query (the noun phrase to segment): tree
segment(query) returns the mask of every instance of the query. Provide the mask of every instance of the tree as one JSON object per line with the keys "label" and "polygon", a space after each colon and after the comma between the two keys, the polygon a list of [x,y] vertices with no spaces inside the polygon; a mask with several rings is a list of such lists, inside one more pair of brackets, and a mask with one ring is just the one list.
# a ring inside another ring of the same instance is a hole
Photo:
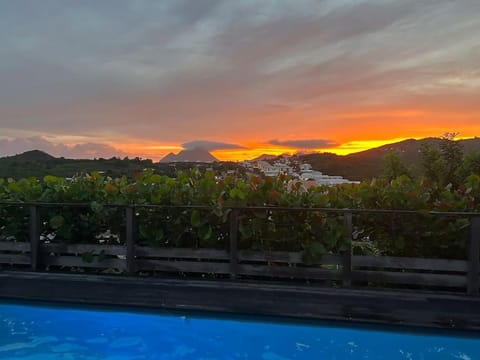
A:
{"label": "tree", "polygon": [[409,170],[405,165],[402,160],[400,154],[397,150],[391,150],[383,157],[382,172],[382,177],[389,181],[397,178],[400,176],[405,175],[411,178],[411,174]]}
{"label": "tree", "polygon": [[460,170],[460,174],[462,179],[464,179],[471,175],[476,174],[480,174],[480,153],[478,152],[473,151],[466,154],[463,159],[462,166]]}
{"label": "tree", "polygon": [[422,164],[424,175],[429,181],[439,183],[442,187],[451,184],[457,187],[461,180],[461,172],[463,161],[463,147],[454,139],[459,133],[445,133],[437,147],[430,145],[423,145],[420,151],[422,156]]}
{"label": "tree", "polygon": [[445,133],[441,140],[439,147],[440,147],[440,153],[443,161],[444,167],[443,181],[445,185],[450,183],[455,186],[461,182],[460,173],[462,167],[463,159],[463,149],[461,145],[453,139],[459,134],[457,133]]}

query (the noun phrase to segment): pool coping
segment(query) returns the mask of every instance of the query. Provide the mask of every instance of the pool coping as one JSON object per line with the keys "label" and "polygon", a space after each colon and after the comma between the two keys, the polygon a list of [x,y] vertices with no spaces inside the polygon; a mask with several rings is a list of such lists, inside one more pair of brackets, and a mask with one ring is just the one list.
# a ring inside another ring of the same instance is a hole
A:
{"label": "pool coping", "polygon": [[32,300],[68,303],[114,306],[143,307],[159,309],[227,313],[241,315],[254,315],[283,317],[307,321],[316,320],[321,321],[326,320],[427,328],[432,329],[453,329],[465,331],[480,331],[480,297],[449,293],[405,290],[341,288],[275,283],[221,280],[196,280],[113,275],[97,275],[19,271],[0,271],[0,299]]}

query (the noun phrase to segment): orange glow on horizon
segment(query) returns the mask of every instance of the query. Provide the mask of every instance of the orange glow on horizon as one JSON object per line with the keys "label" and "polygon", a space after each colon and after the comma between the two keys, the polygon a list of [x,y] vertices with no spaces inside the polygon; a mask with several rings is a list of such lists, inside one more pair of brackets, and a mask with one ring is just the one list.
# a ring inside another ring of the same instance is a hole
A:
{"label": "orange glow on horizon", "polygon": [[[327,148],[307,149],[299,149],[291,147],[277,146],[266,144],[249,144],[245,149],[238,149],[218,150],[210,151],[215,157],[221,161],[235,161],[250,160],[263,155],[274,155],[276,156],[284,154],[292,155],[296,153],[311,153],[316,152],[323,153],[327,152],[339,155],[346,155],[359,152],[412,138],[398,138],[382,140],[363,140],[349,141],[334,147]],[[180,145],[166,145],[133,143],[128,144],[111,144],[115,147],[124,152],[131,158],[139,156],[144,159],[151,159],[154,161],[158,161],[172,151],[175,155],[183,149]],[[458,137],[458,139],[466,139],[472,137]],[[413,139],[420,139],[420,137],[416,137]]]}
{"label": "orange glow on horizon", "polygon": [[298,148],[272,146],[268,147],[265,144],[261,144],[257,147],[253,147],[248,149],[232,150],[222,150],[212,151],[213,155],[220,160],[225,161],[233,161],[250,160],[262,155],[274,155],[276,156],[284,154],[292,155],[299,152],[312,153],[312,152],[325,153],[325,152],[332,153],[339,155],[347,155],[353,153],[359,152],[408,139],[406,138],[395,138],[397,139],[381,140],[375,140],[353,141],[345,143],[335,147],[328,148],[306,149],[296,149]]}
{"label": "orange glow on horizon", "polygon": [[[248,148],[243,149],[221,150],[210,151],[219,161],[236,161],[251,160],[262,155],[272,155],[276,156],[284,154],[292,155],[299,152],[310,153],[316,152],[321,153],[333,153],[339,155],[346,155],[363,151],[389,144],[413,138],[399,138],[384,140],[362,140],[346,142],[335,147],[314,149],[298,149],[290,147],[275,146],[267,144],[250,144]],[[178,145],[162,145],[140,144],[129,144],[117,145],[116,147],[126,153],[131,158],[139,156],[144,159],[151,159],[154,161],[158,161],[171,152],[176,154],[182,150],[182,147]],[[457,140],[473,138],[471,137],[458,137]],[[412,139],[421,139],[417,137]]]}

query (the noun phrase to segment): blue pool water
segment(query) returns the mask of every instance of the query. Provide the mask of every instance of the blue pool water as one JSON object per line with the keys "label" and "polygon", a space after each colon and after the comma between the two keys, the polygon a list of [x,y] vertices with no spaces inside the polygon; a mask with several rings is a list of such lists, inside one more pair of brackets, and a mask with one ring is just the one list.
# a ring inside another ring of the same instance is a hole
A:
{"label": "blue pool water", "polygon": [[6,304],[0,303],[0,359],[44,360],[55,359],[71,360],[94,359],[125,360],[162,359],[193,359],[200,360],[227,359],[231,360],[246,359],[262,360],[309,359],[450,359],[473,360],[480,359],[480,338],[411,333],[398,333],[378,330],[329,326],[317,326],[232,319],[218,319],[205,317],[90,310]]}

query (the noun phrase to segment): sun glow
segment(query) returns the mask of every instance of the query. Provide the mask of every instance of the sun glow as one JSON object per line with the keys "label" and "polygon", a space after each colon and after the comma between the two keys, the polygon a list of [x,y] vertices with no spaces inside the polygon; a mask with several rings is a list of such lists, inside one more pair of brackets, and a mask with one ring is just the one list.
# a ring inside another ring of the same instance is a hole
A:
{"label": "sun glow", "polygon": [[[290,155],[306,153],[333,153],[339,155],[346,155],[364,151],[389,144],[411,139],[420,139],[423,137],[412,137],[406,138],[401,138],[370,140],[357,140],[347,141],[334,147],[307,149],[301,149],[292,147],[278,146],[263,143],[255,144],[246,144],[245,148],[237,149],[214,150],[210,153],[221,161],[235,161],[251,160],[263,155],[269,155],[278,156],[284,154]],[[176,154],[183,149],[181,145],[176,145],[168,144],[164,145],[135,143],[127,143],[125,144],[113,144],[111,145],[127,154],[130,158],[137,157],[158,161],[171,152]],[[456,139],[459,140],[473,138],[470,136],[457,136]]]}
{"label": "sun glow", "polygon": [[380,140],[351,141],[339,145],[335,147],[308,149],[299,149],[290,147],[268,146],[264,144],[254,145],[247,149],[233,150],[218,150],[211,153],[220,160],[225,161],[231,161],[250,160],[262,155],[274,155],[276,156],[284,154],[292,155],[297,153],[326,152],[333,153],[339,155],[347,155],[349,154],[363,151],[388,144],[408,139],[406,138],[394,138],[396,139]]}

